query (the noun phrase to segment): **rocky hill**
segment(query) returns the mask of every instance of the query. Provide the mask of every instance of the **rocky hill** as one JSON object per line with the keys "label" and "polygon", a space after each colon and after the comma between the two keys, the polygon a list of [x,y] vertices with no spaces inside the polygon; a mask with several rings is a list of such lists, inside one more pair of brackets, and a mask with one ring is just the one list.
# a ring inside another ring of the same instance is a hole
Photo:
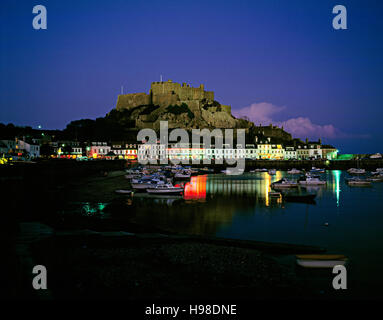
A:
{"label": "rocky hill", "polygon": [[242,119],[237,119],[231,115],[231,107],[226,105],[221,105],[218,101],[214,100],[214,92],[210,91],[205,91],[203,84],[196,88],[191,87],[185,83],[182,85],[169,80],[165,82],[152,82],[149,94],[143,93],[138,93],[119,95],[117,101],[116,110],[119,111],[126,121],[134,122],[136,129],[148,128],[159,129],[160,121],[168,121],[169,128],[201,129],[206,128],[212,129],[217,128],[250,128],[253,124],[249,121]]}

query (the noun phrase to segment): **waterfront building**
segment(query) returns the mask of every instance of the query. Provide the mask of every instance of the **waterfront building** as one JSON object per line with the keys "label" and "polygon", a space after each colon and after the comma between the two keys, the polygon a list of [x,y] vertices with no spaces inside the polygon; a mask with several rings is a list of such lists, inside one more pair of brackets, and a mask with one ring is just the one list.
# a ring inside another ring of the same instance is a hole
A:
{"label": "waterfront building", "polygon": [[32,159],[40,157],[40,146],[30,141],[27,142],[25,138],[21,139],[20,139],[16,137],[15,139],[3,140],[1,140],[2,144],[4,145],[3,150],[5,151],[4,153],[20,157],[24,157],[30,159]]}
{"label": "waterfront building", "polygon": [[269,137],[262,137],[256,136],[257,152],[256,152],[258,160],[259,159],[280,160],[284,160],[284,154],[285,152],[281,142],[277,139]]}
{"label": "waterfront building", "polygon": [[254,160],[257,159],[257,149],[255,144],[246,144],[245,147],[245,158],[250,160]]}
{"label": "waterfront building", "polygon": [[138,145],[137,152],[137,158],[140,159],[146,159],[146,158],[154,160],[159,160],[166,156],[169,157],[169,153],[168,155],[166,146],[163,144],[158,143],[152,144],[147,143],[143,143]]}
{"label": "waterfront building", "polygon": [[322,157],[321,140],[320,138],[317,142],[307,142],[309,153],[309,159],[321,159]]}
{"label": "waterfront building", "polygon": [[111,145],[111,152],[112,152],[120,159],[132,160],[137,158],[137,144],[135,143],[115,142],[114,141]]}
{"label": "waterfront building", "polygon": [[293,145],[288,145],[283,149],[285,149],[284,158],[286,160],[296,160],[297,158],[297,151],[295,146]]}
{"label": "waterfront building", "polygon": [[89,152],[87,149],[87,155],[88,157],[99,158],[104,158],[111,150],[111,146],[109,146],[108,147],[107,142],[92,142],[92,144],[89,149]]}
{"label": "waterfront building", "polygon": [[307,144],[299,144],[297,147],[297,159],[300,160],[308,160],[310,156],[309,157],[310,152],[308,148]]}
{"label": "waterfront building", "polygon": [[322,145],[322,157],[323,159],[332,160],[337,159],[338,150],[334,147],[331,145]]}
{"label": "waterfront building", "polygon": [[2,141],[0,141],[0,155],[7,154],[8,152],[8,148],[6,144]]}

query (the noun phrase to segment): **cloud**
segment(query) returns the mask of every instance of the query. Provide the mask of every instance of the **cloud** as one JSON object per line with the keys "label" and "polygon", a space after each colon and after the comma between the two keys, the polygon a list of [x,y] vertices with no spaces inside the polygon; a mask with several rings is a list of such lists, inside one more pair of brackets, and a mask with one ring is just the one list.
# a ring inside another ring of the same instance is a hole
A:
{"label": "cloud", "polygon": [[245,107],[239,110],[233,110],[233,115],[239,118],[243,117],[247,117],[256,124],[269,125],[273,121],[271,116],[285,109],[285,107],[276,106],[270,103],[263,102],[259,103],[252,103],[249,107]]}
{"label": "cloud", "polygon": [[283,126],[285,130],[293,135],[293,137],[298,137],[303,138],[307,137],[314,138],[335,138],[340,136],[340,130],[336,129],[332,124],[322,125],[314,124],[309,118],[299,117],[297,118],[292,118],[282,122],[277,123],[278,126]]}
{"label": "cloud", "polygon": [[276,121],[274,116],[287,108],[283,106],[276,106],[270,103],[264,102],[260,103],[254,103],[247,107],[237,110],[233,110],[233,115],[240,118],[243,117],[247,117],[257,125],[261,124],[266,125],[273,124],[282,127],[294,137],[305,139],[306,137],[311,139],[326,138],[368,138],[370,135],[356,135],[344,133],[333,125],[329,124],[322,125],[313,123],[308,117],[302,117],[292,118],[281,121]]}

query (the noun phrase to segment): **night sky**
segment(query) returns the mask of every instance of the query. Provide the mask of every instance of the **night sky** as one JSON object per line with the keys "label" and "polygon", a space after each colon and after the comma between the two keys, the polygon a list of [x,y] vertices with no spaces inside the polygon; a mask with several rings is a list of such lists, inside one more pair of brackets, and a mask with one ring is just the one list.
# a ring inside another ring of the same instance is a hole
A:
{"label": "night sky", "polygon": [[[297,137],[315,139],[321,137],[323,142],[335,144],[342,153],[366,153],[383,152],[382,124],[383,90],[382,86],[383,66],[383,1],[329,1],[325,0],[279,1],[266,0],[240,1],[166,1],[94,0],[90,1],[50,0],[20,1],[0,0],[0,122],[63,129],[71,120],[101,117],[114,108],[123,84],[125,93],[148,92],[152,81],[172,79],[177,82],[187,82],[194,86],[205,83],[205,89],[214,91],[216,99],[223,104],[230,104],[234,115],[241,116],[246,115],[257,124],[280,124]],[[32,27],[32,7],[38,4],[46,5],[48,13],[48,29],[36,31]],[[332,9],[337,3],[347,7],[347,30],[333,30],[332,25]]]}

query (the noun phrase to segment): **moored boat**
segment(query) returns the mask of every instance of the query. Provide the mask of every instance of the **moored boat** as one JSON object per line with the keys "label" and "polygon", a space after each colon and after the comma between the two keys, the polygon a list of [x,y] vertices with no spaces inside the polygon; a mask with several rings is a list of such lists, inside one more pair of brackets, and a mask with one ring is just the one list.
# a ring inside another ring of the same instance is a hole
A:
{"label": "moored boat", "polygon": [[325,173],[325,169],[321,168],[312,167],[312,170],[311,168],[310,173]]}
{"label": "moored boat", "polygon": [[366,172],[366,170],[364,169],[350,168],[352,169],[349,169],[346,171],[350,174],[365,174]]}
{"label": "moored boat", "polygon": [[178,194],[182,193],[184,189],[181,187],[174,186],[171,184],[164,184],[162,185],[158,185],[152,188],[148,188],[146,191],[150,194],[164,194],[168,195],[173,194]]}
{"label": "moored boat", "polygon": [[283,178],[280,180],[276,181],[270,184],[273,189],[286,188],[293,188],[298,187],[298,183],[297,182],[288,180],[284,178]]}
{"label": "moored boat", "polygon": [[116,192],[114,193],[123,194],[131,194],[132,192],[131,190],[119,189],[114,191]]}
{"label": "moored boat", "polygon": [[268,195],[270,198],[279,198],[283,195],[279,192],[269,192]]}
{"label": "moored boat", "polygon": [[275,175],[276,173],[276,169],[269,169],[268,172],[269,175]]}
{"label": "moored boat", "polygon": [[301,177],[298,179],[298,183],[302,185],[325,185],[326,183],[326,181],[320,180],[319,176],[312,175],[310,174],[306,174],[306,175]]}
{"label": "moored boat", "polygon": [[146,190],[146,189],[154,186],[159,185],[165,184],[165,182],[161,180],[141,180],[135,183],[131,183],[132,188],[142,190]]}
{"label": "moored boat", "polygon": [[349,178],[351,179],[346,179],[346,183],[350,186],[371,186],[371,181],[370,181],[366,179],[354,178]]}
{"label": "moored boat", "polygon": [[287,171],[288,174],[300,174],[301,172],[302,171],[294,168],[292,169]]}

